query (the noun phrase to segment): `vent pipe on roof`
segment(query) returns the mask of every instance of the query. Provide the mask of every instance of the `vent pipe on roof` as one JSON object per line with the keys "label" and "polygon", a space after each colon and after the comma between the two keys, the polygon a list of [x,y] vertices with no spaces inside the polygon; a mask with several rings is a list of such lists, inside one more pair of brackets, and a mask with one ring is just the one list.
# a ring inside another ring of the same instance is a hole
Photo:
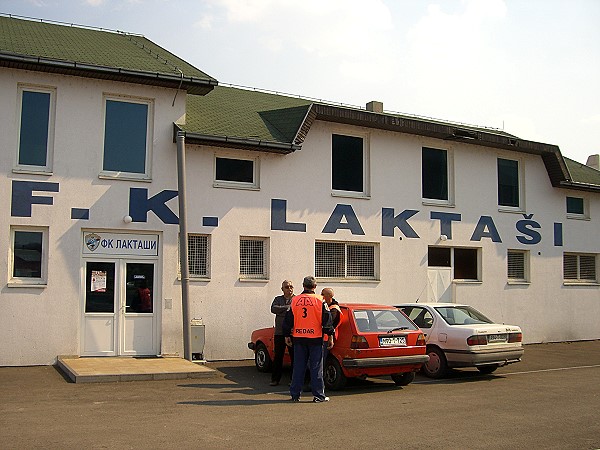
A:
{"label": "vent pipe on roof", "polygon": [[383,103],[378,101],[370,101],[370,102],[366,104],[366,110],[371,112],[382,113],[383,113]]}
{"label": "vent pipe on roof", "polygon": [[597,170],[600,170],[600,154],[594,154],[589,156],[587,160],[586,165]]}

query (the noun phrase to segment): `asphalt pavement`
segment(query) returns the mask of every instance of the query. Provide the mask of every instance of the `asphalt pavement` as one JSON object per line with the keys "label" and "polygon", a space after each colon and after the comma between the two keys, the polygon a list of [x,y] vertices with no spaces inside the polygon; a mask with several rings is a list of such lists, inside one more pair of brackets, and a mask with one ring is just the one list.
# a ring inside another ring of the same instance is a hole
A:
{"label": "asphalt pavement", "polygon": [[280,386],[269,387],[270,375],[257,372],[251,360],[208,363],[218,371],[215,378],[198,379],[75,384],[58,369],[50,366],[0,368],[0,449],[151,449],[186,448],[307,449],[323,448],[514,449],[600,449],[600,341],[527,345],[522,362],[501,368],[491,375],[481,375],[473,369],[455,370],[444,380],[432,380],[419,376],[407,387],[397,387],[388,377],[354,381],[343,391],[328,392],[331,402],[315,404],[309,392],[299,403],[290,402],[287,384],[290,373],[285,373]]}

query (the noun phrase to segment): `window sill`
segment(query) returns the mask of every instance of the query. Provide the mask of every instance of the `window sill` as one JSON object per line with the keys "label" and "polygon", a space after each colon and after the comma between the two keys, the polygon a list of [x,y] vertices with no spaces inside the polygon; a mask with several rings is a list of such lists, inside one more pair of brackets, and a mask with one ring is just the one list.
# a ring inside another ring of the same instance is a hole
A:
{"label": "window sill", "polygon": [[329,283],[366,283],[377,284],[382,281],[379,279],[362,279],[352,278],[354,279],[346,278],[337,278],[315,277],[318,283],[328,282]]}
{"label": "window sill", "polygon": [[498,206],[498,211],[501,212],[505,213],[522,214],[526,214],[526,211],[524,210],[520,207],[510,207]]}
{"label": "window sill", "polygon": [[580,282],[572,281],[563,281],[563,286],[584,286],[599,287],[600,283],[591,281],[584,281]]}
{"label": "window sill", "polygon": [[7,283],[7,287],[12,288],[35,288],[44,289],[48,286],[46,282],[38,282],[16,281],[10,281]]}
{"label": "window sill", "polygon": [[[211,277],[195,276],[190,275],[188,280],[191,282],[206,282],[211,281]],[[181,276],[180,273],[177,277],[177,281],[181,282]]]}
{"label": "window sill", "polygon": [[38,169],[28,168],[15,168],[11,171],[14,173],[23,174],[40,175],[51,176],[53,175],[53,171],[49,169],[42,168]]}
{"label": "window sill", "polygon": [[113,175],[102,173],[98,175],[98,179],[114,180],[133,181],[145,182],[152,183],[152,178],[148,176],[142,174],[138,175],[134,174],[125,174]]}
{"label": "window sill", "polygon": [[255,282],[262,283],[269,282],[269,278],[241,278],[241,277],[237,279],[241,282]]}
{"label": "window sill", "polygon": [[234,189],[241,190],[260,191],[260,187],[256,185],[252,184],[235,183],[217,182],[213,182],[213,187],[215,188]]}
{"label": "window sill", "polygon": [[422,199],[422,204],[426,206],[437,206],[442,207],[455,208],[456,206],[454,202],[446,201],[441,200],[437,201],[433,199]]}
{"label": "window sill", "polygon": [[370,195],[364,193],[360,193],[356,192],[357,193],[349,192],[335,191],[331,193],[332,198],[333,197],[351,198],[369,200],[371,199]]}
{"label": "window sill", "polygon": [[567,219],[580,220],[590,221],[591,220],[589,216],[576,214],[567,214]]}
{"label": "window sill", "polygon": [[531,285],[531,283],[530,281],[522,280],[508,280],[507,283],[507,285],[522,285],[527,286]]}
{"label": "window sill", "polygon": [[459,280],[455,279],[451,281],[454,284],[462,284],[469,285],[467,284],[475,285],[479,285],[483,283],[482,281],[478,280]]}

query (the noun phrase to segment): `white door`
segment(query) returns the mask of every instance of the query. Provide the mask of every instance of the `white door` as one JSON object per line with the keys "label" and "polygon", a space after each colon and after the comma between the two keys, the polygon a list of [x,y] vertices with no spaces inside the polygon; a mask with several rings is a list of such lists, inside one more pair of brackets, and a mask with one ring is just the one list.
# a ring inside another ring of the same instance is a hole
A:
{"label": "white door", "polygon": [[427,272],[428,280],[428,297],[427,295],[428,302],[453,302],[452,287],[452,267],[430,267]]}
{"label": "white door", "polygon": [[155,289],[155,263],[146,261],[117,260],[87,260],[85,268],[85,286],[82,349],[82,356],[111,356],[128,355],[153,356],[157,354],[158,345],[154,295]]}

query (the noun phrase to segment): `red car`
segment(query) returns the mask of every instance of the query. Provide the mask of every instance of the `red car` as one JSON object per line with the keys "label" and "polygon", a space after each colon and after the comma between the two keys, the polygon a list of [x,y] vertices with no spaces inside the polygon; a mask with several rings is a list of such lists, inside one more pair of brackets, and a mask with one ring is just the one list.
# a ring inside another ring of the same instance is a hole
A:
{"label": "red car", "polygon": [[[402,312],[392,306],[369,304],[340,304],[342,317],[337,329],[337,338],[324,366],[324,380],[326,388],[332,390],[342,389],[348,378],[355,377],[360,378],[389,375],[396,384],[403,386],[408,384],[414,380],[415,374],[428,360],[424,336],[420,329]],[[248,347],[255,352],[255,365],[259,371],[266,372],[270,370],[274,355],[273,350],[273,327],[256,330],[252,333]],[[289,364],[289,358],[286,351],[284,363]]]}

